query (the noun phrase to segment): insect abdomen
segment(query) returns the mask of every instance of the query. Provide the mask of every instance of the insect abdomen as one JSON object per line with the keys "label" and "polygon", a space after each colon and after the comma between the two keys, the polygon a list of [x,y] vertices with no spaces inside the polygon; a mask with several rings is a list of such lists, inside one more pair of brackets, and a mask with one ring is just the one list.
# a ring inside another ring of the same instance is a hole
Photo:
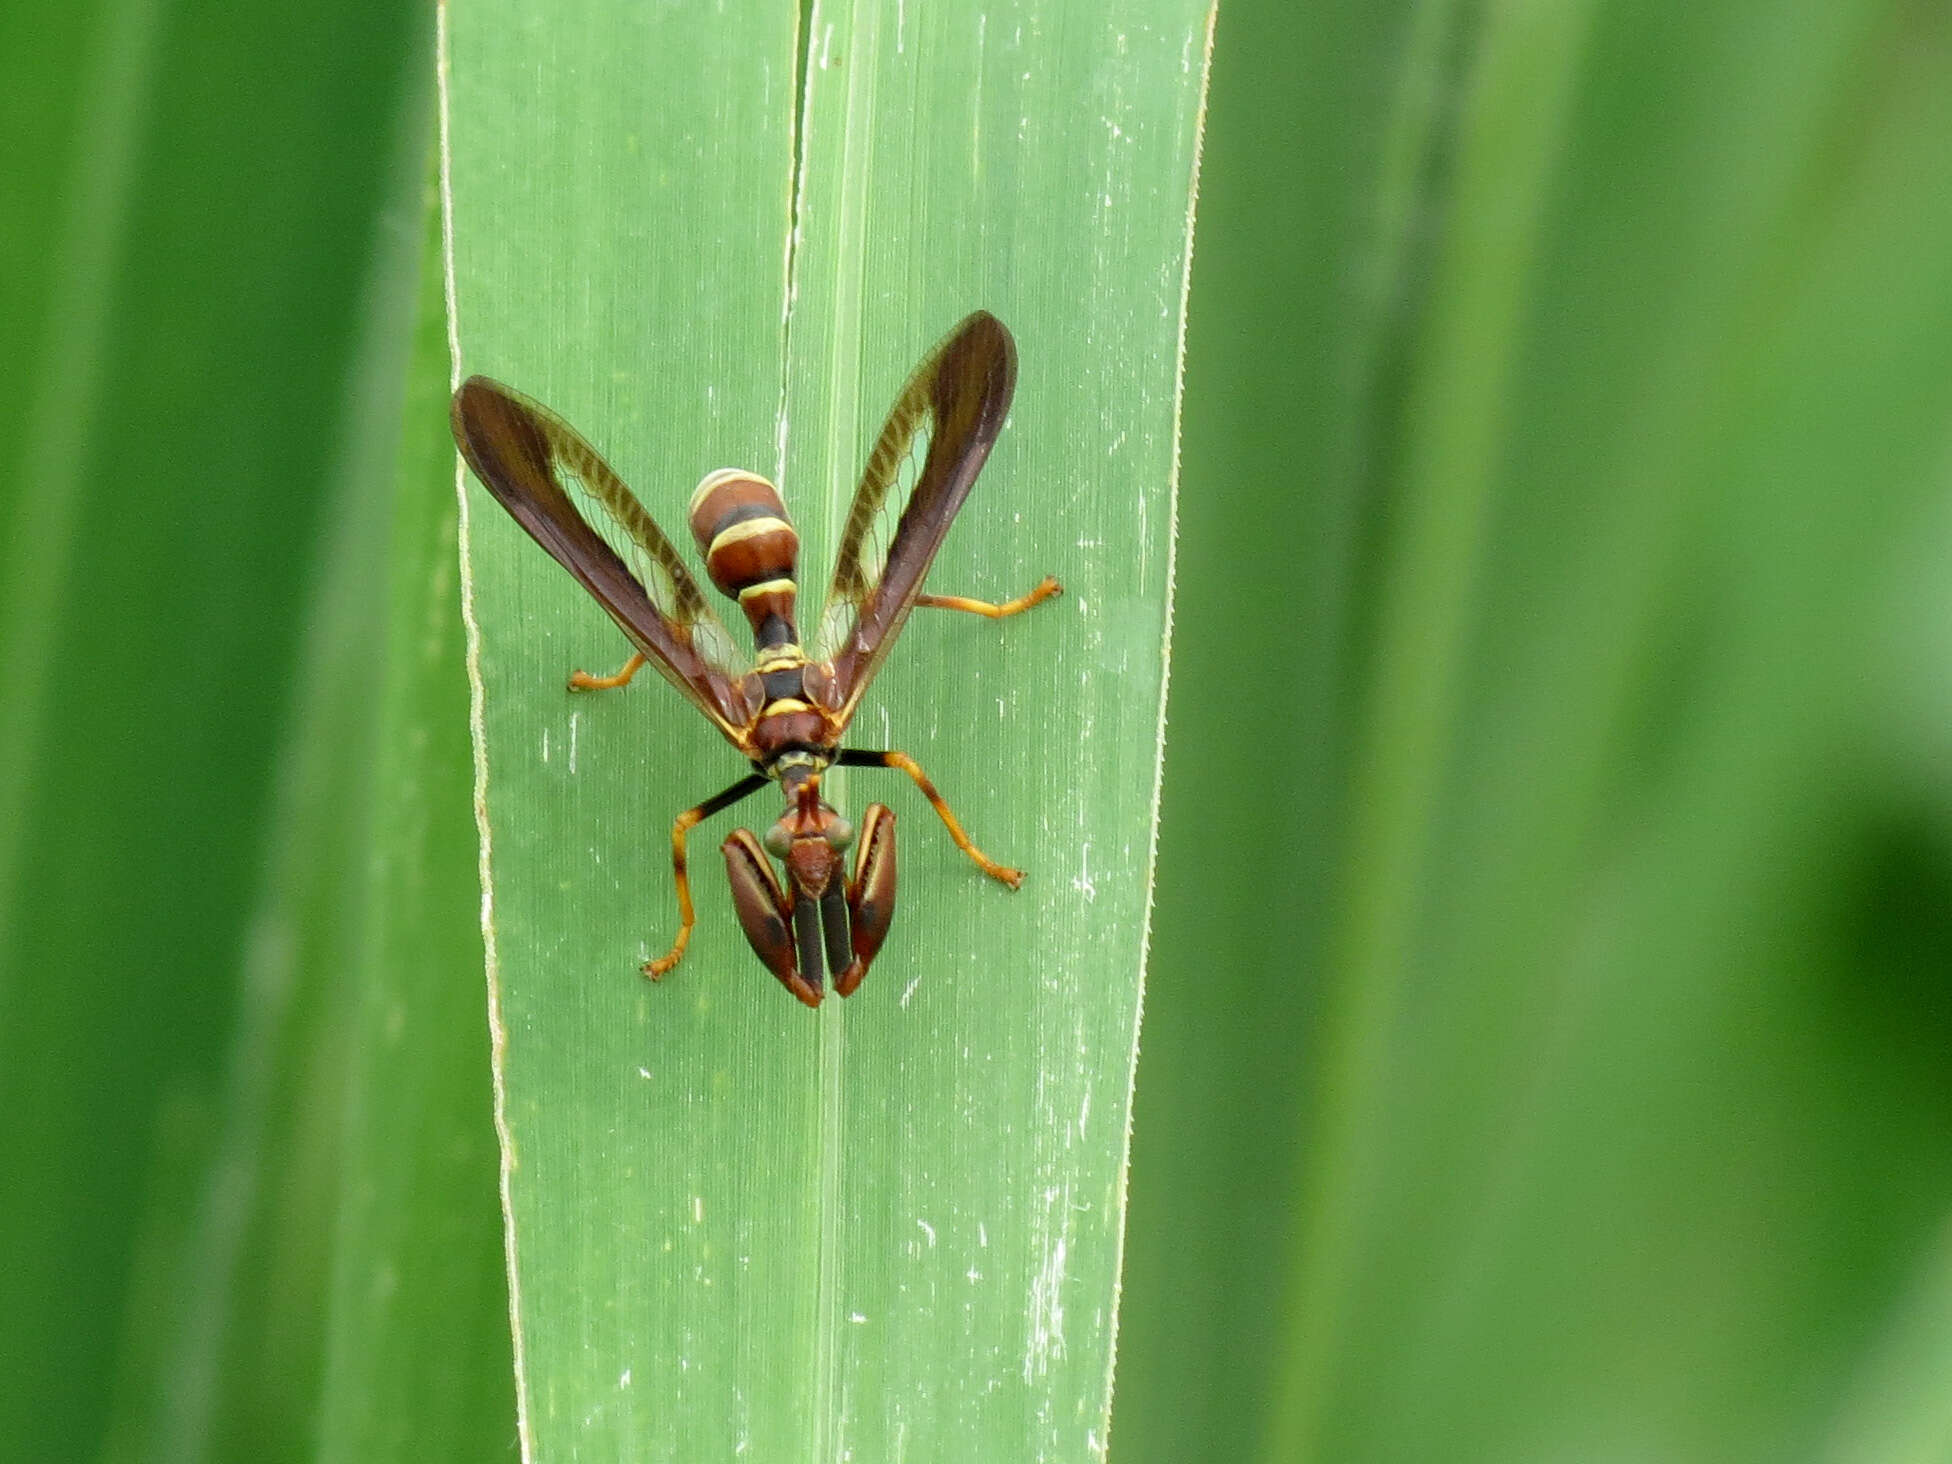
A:
{"label": "insect abdomen", "polygon": [[776,487],[761,476],[739,469],[722,469],[707,475],[693,494],[689,515],[691,527],[713,584],[725,595],[738,601],[761,649],[798,642],[795,620],[798,536]]}

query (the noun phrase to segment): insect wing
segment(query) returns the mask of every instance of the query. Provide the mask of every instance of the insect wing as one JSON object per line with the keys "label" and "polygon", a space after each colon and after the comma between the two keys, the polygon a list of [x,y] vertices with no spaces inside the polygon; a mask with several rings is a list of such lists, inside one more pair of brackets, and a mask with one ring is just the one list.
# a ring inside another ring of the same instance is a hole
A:
{"label": "insect wing", "polygon": [[[452,400],[451,423],[457,446],[479,479],[512,517],[587,589],[641,652],[736,744],[745,716],[730,636],[712,612],[675,549],[621,479],[574,429],[542,405],[487,378],[475,375],[462,384]],[[571,491],[613,531],[607,538],[572,501]]]}
{"label": "insect wing", "polygon": [[[1011,334],[993,315],[978,311],[965,319],[920,362],[902,389],[872,449],[845,524],[817,643],[821,658],[832,660],[841,721],[848,719],[901,630],[933,560],[999,434],[1015,388],[1016,352]],[[913,490],[901,491],[912,474]]]}

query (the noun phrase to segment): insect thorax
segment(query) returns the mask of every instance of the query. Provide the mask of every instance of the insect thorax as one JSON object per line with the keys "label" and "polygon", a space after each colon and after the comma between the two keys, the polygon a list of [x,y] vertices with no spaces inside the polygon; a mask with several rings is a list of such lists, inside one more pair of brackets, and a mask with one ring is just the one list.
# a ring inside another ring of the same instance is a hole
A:
{"label": "insect thorax", "polygon": [[748,728],[748,743],[753,761],[771,776],[780,777],[782,768],[811,765],[816,773],[833,761],[843,726],[835,702],[835,681],[830,663],[809,660],[796,645],[760,653],[755,671],[748,676],[750,704],[757,707]]}

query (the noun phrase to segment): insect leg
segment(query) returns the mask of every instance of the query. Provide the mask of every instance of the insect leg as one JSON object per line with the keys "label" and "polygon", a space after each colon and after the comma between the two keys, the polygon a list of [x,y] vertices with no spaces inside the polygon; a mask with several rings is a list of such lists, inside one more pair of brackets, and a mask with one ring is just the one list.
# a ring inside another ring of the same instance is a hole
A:
{"label": "insect leg", "polygon": [[572,690],[614,689],[627,685],[634,676],[646,663],[646,656],[641,652],[634,652],[616,674],[606,677],[596,676],[580,670],[574,671],[568,679],[568,687]]}
{"label": "insect leg", "polygon": [[993,862],[970,840],[944,799],[917,763],[906,754],[899,751],[844,750],[838,755],[837,762],[841,766],[878,767],[901,771],[910,776],[938,814],[956,845],[988,875],[1014,889],[1020,887],[1024,872]]}
{"label": "insect leg", "polygon": [[1032,591],[1016,599],[999,604],[963,597],[919,594],[914,601],[915,605],[948,609],[978,614],[991,618],[1002,618],[1018,614],[1062,592],[1062,587],[1054,577],[1046,576]]}
{"label": "insect leg", "polygon": [[763,774],[753,773],[702,803],[680,814],[674,822],[672,833],[674,875],[681,919],[680,930],[671,951],[643,965],[643,973],[654,980],[659,979],[677,965],[683,955],[695,922],[695,913],[690,891],[687,871],[686,836],[689,830],[704,819],[738,802],[764,786],[768,781]]}
{"label": "insect leg", "polygon": [[854,877],[846,889],[852,959],[835,974],[835,991],[844,998],[857,988],[884,941],[891,924],[896,890],[894,815],[884,804],[872,804],[863,812]]}
{"label": "insect leg", "polygon": [[805,1005],[816,1008],[822,999],[819,991],[803,977],[796,960],[795,908],[778,883],[762,845],[751,832],[740,827],[721,843],[736,913],[749,942],[761,962]]}

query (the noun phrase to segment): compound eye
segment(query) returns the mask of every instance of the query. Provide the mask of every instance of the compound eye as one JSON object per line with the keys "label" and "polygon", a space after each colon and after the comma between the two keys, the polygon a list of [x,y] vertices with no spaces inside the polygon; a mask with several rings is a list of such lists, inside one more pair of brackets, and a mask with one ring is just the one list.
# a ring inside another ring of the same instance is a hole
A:
{"label": "compound eye", "polygon": [[848,821],[837,817],[830,825],[825,834],[826,841],[835,849],[844,849],[850,846],[855,838],[855,827]]}
{"label": "compound eye", "polygon": [[783,859],[790,853],[791,838],[785,829],[779,824],[775,824],[767,830],[763,838],[763,844],[766,850],[775,857]]}

